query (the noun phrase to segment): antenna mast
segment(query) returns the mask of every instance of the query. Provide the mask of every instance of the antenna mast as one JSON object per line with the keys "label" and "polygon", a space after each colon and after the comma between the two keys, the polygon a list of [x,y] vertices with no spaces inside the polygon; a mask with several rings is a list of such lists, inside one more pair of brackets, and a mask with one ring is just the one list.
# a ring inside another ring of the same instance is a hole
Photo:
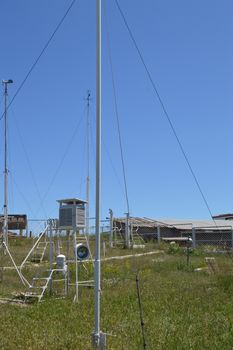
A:
{"label": "antenna mast", "polygon": [[95,311],[94,309],[95,326],[94,331],[92,337],[93,344],[96,348],[101,349],[105,349],[106,334],[100,331],[100,298],[101,288],[100,281],[101,277],[100,250],[100,220],[101,186],[101,120],[101,110],[102,112],[101,104],[102,100],[101,95],[102,90],[101,85],[101,49],[102,45],[101,40],[102,35],[101,20],[102,0],[96,0],[96,217],[95,224],[96,228],[95,239],[95,258],[94,273],[95,271],[94,280],[94,285]]}
{"label": "antenna mast", "polygon": [[14,83],[12,82],[14,81],[10,79],[8,80],[2,80],[2,83],[4,87],[4,214],[3,235],[3,241],[6,247],[8,246],[8,171],[8,157],[7,159],[8,152],[7,131],[7,104],[8,88],[8,84]]}
{"label": "antenna mast", "polygon": [[90,215],[90,120],[89,116],[90,104],[91,97],[90,99],[91,94],[89,89],[87,92],[87,99],[86,97],[87,105],[87,169],[86,188],[86,199],[87,203],[86,206],[86,232],[88,236],[90,232],[90,219],[89,221]]}

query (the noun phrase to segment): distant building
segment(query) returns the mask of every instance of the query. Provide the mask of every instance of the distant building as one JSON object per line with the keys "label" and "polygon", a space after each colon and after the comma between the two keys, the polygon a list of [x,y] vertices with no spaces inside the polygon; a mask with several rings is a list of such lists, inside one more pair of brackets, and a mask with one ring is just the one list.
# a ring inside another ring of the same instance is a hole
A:
{"label": "distant building", "polygon": [[[203,245],[203,244],[233,247],[233,223],[228,219],[210,220],[183,220],[161,219],[154,219],[134,217],[130,217],[129,222],[132,232],[137,232],[143,239],[147,241],[151,239],[156,240],[168,240],[183,237],[192,237],[194,246]],[[113,218],[113,227],[124,236],[126,219],[124,218]],[[229,222],[226,223],[226,220],[229,220]],[[233,219],[233,213],[232,215],[232,221]]]}
{"label": "distant building", "polygon": [[211,217],[215,220],[233,220],[233,214],[229,213],[227,214],[222,214],[213,216]]}
{"label": "distant building", "polygon": [[[8,229],[11,230],[21,230],[26,229],[27,225],[27,215],[17,214],[10,215],[9,213],[8,218]],[[4,215],[0,215],[0,231],[1,233],[3,229],[4,219]]]}

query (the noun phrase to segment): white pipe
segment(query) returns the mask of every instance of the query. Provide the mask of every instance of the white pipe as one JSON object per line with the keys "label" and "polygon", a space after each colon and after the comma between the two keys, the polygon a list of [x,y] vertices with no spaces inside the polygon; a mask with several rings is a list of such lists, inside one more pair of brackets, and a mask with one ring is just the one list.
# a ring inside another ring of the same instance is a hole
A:
{"label": "white pipe", "polygon": [[8,176],[7,151],[7,145],[8,147],[7,140],[7,98],[8,94],[7,87],[7,81],[5,81],[4,83],[3,81],[4,87],[5,104],[4,119],[4,168],[4,220],[3,231],[3,235],[5,246],[8,246]]}
{"label": "white pipe", "polygon": [[[52,219],[48,220],[49,228],[49,239],[50,247],[49,252],[50,268],[50,272],[52,272],[53,262],[53,243],[52,239],[53,231],[52,224],[52,220],[50,220]],[[52,278],[51,278],[49,286],[50,291],[50,295],[52,292]]]}
{"label": "white pipe", "polygon": [[110,218],[110,237],[109,241],[111,249],[113,246],[113,212],[110,208],[109,210]]}
{"label": "white pipe", "polygon": [[4,241],[3,244],[4,245],[7,252],[14,266],[14,267],[16,270],[24,286],[27,285],[29,288],[30,286],[30,285],[26,278],[22,275],[21,271],[20,271],[15,263],[15,262],[10,252],[6,243]]}
{"label": "white pipe", "polygon": [[24,265],[31,254],[41,239],[44,235],[48,228],[48,225],[47,225],[44,230],[38,238],[37,240],[29,252],[26,257],[23,261],[20,266],[20,271],[21,271]]}
{"label": "white pipe", "polygon": [[75,229],[74,232],[74,244],[75,260],[75,294],[74,301],[77,302],[78,302],[78,267],[77,250],[77,244],[76,233],[77,233]]}

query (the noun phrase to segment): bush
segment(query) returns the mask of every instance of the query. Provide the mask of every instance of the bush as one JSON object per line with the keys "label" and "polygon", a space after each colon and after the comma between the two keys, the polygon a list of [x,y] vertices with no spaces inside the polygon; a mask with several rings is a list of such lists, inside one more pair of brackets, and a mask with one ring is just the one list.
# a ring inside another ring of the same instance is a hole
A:
{"label": "bush", "polygon": [[168,250],[168,254],[182,254],[184,251],[182,247],[181,247],[176,243],[170,243]]}
{"label": "bush", "polygon": [[182,271],[193,272],[195,268],[194,267],[190,262],[188,266],[187,263],[188,262],[178,262],[177,266],[177,270]]}

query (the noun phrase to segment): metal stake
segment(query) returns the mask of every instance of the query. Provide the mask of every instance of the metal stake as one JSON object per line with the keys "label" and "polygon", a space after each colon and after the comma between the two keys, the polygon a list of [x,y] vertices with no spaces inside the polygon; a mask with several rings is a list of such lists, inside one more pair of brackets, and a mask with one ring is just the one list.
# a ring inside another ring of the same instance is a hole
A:
{"label": "metal stake", "polygon": [[143,349],[145,349],[147,348],[147,344],[146,342],[144,326],[143,313],[142,309],[141,298],[139,284],[139,273],[136,274],[136,279],[137,293],[139,306],[140,316],[141,327],[143,342]]}

